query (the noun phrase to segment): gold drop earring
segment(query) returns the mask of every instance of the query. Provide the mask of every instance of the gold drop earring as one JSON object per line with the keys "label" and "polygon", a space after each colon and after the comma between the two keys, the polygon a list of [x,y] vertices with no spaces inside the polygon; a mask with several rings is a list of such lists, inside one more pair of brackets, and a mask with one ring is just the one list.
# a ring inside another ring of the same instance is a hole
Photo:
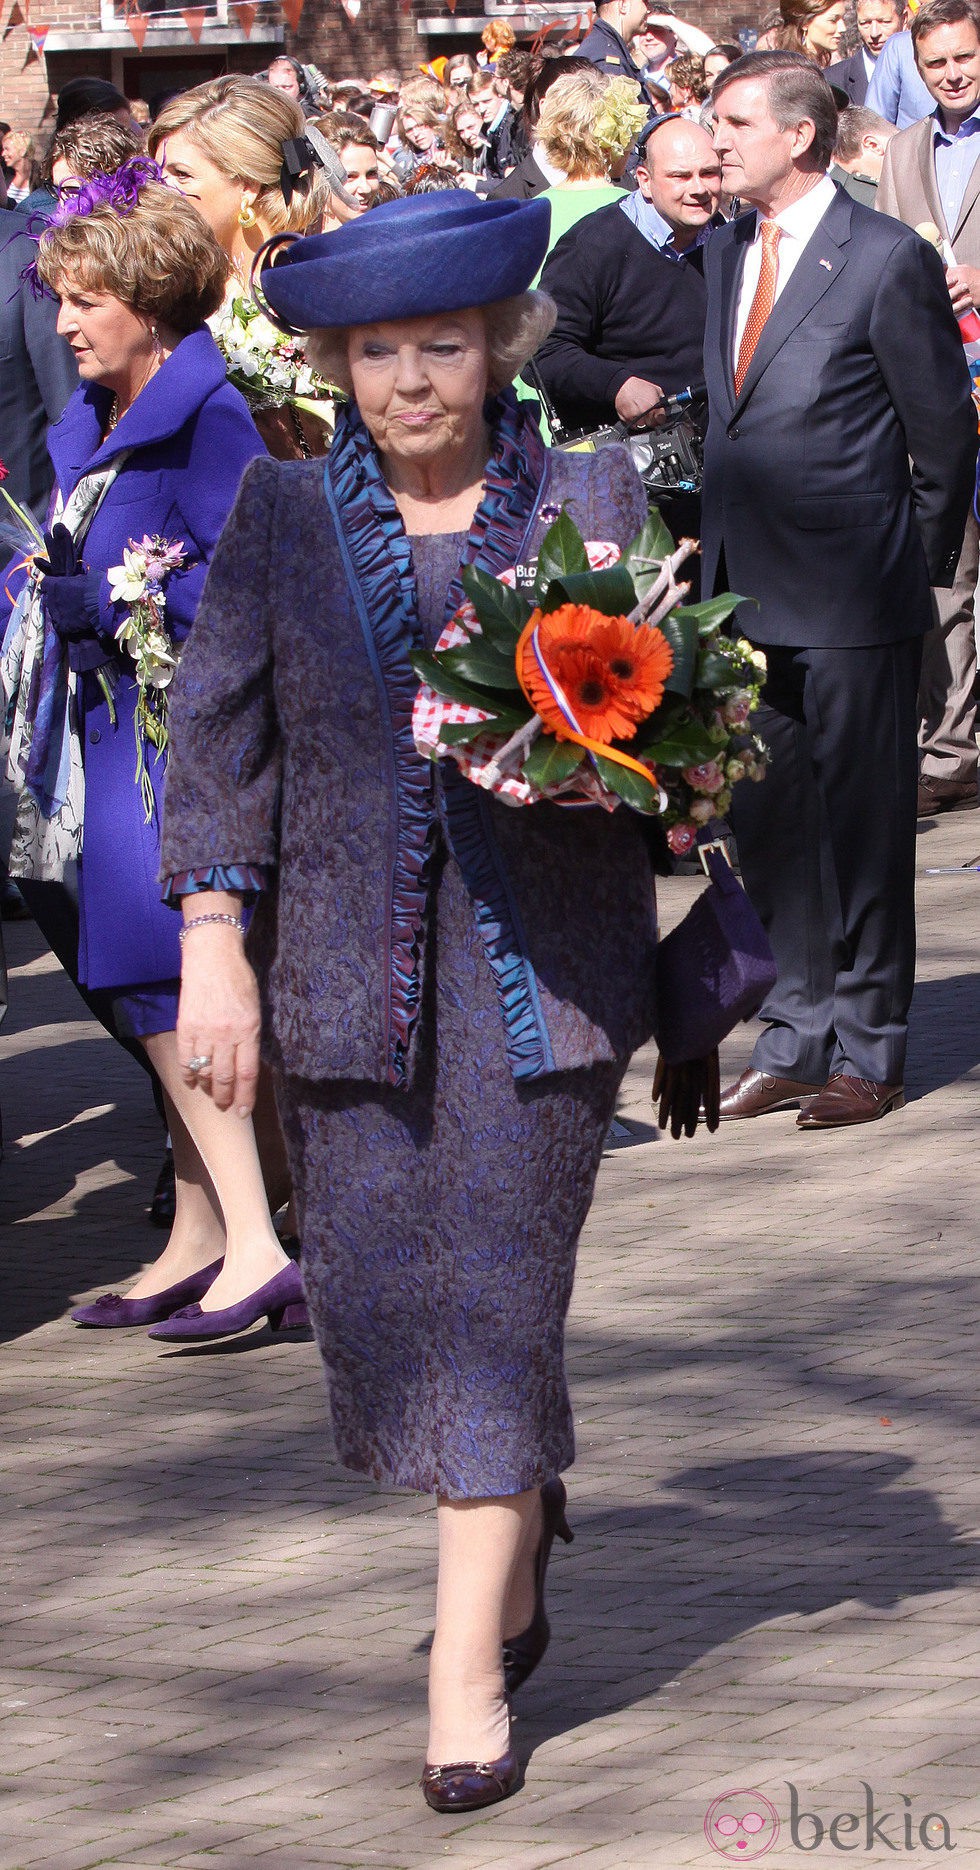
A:
{"label": "gold drop earring", "polygon": [[251,204],[243,199],[237,216],[239,226],[244,229],[249,229],[255,226],[257,217]]}

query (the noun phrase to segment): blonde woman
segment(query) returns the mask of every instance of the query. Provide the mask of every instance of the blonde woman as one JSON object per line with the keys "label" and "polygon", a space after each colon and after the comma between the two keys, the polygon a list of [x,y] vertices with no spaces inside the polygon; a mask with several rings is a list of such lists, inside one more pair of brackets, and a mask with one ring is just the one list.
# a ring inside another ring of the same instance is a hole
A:
{"label": "blonde woman", "polygon": [[549,252],[569,229],[585,216],[614,201],[625,193],[612,178],[621,173],[633,137],[647,119],[648,110],[636,102],[635,86],[628,78],[607,79],[597,68],[578,70],[557,80],[545,93],[535,133],[535,154],[545,172],[559,170],[565,179],[545,190],[542,197],[552,205]]}
{"label": "blonde woman", "polygon": [[[148,138],[149,153],[160,163],[166,178],[193,202],[213,230],[232,267],[224,305],[212,327],[229,363],[239,347],[228,335],[231,301],[250,301],[250,273],[256,252],[273,234],[317,232],[325,215],[344,221],[356,210],[333,194],[328,176],[306,141],[306,120],[298,102],[270,85],[237,76],[223,76],[173,99],[159,115]],[[323,453],[329,445],[330,423],[295,403],[295,396],[310,396],[297,346],[284,347],[271,327],[256,324],[257,313],[250,313],[249,351],[264,343],[275,348],[278,378],[286,364],[294,365],[292,384],[278,382],[273,394],[258,375],[251,390],[235,375],[236,384],[245,391],[255,422],[270,453],[278,459],[295,459]]]}
{"label": "blonde woman", "polygon": [[3,163],[11,171],[7,184],[7,204],[16,207],[32,192],[31,174],[35,151],[34,139],[23,133],[10,130],[4,135],[0,149]]}

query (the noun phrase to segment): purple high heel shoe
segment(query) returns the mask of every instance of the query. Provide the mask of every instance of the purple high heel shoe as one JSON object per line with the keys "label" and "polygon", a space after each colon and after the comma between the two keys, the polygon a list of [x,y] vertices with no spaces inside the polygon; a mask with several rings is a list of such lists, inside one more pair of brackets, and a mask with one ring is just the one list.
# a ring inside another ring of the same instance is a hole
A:
{"label": "purple high heel shoe", "polygon": [[507,1752],[503,1757],[492,1763],[458,1762],[440,1766],[426,1763],[420,1783],[424,1798],[432,1810],[442,1813],[467,1812],[500,1802],[510,1796],[520,1785],[520,1766],[509,1735]]}
{"label": "purple high heel shoe", "polygon": [[73,1310],[70,1317],[77,1324],[91,1328],[110,1329],[151,1325],[168,1318],[181,1307],[203,1297],[221,1269],[222,1258],[160,1293],[137,1299],[128,1299],[112,1292],[104,1294],[92,1303]]}
{"label": "purple high heel shoe", "polygon": [[249,1328],[265,1315],[273,1331],[306,1327],[309,1321],[299,1268],[293,1261],[261,1287],[236,1304],[222,1309],[203,1312],[199,1303],[186,1304],[157,1325],[147,1334],[155,1339],[171,1342],[207,1341],[235,1335]]}

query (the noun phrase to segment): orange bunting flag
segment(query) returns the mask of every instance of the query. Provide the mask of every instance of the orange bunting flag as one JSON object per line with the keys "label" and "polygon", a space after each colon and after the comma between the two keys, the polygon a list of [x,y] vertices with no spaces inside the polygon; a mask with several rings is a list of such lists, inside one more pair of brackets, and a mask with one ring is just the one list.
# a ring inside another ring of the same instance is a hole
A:
{"label": "orange bunting flag", "polygon": [[249,38],[258,12],[258,6],[250,0],[236,0],[236,10],[238,19],[247,40]]}
{"label": "orange bunting flag", "polygon": [[200,41],[208,10],[202,6],[193,6],[181,9],[183,18],[190,34],[196,44]]}
{"label": "orange bunting flag", "polygon": [[449,10],[452,15],[455,15],[457,0],[447,0],[447,5]]}
{"label": "orange bunting flag", "polygon": [[139,51],[142,52],[148,28],[149,21],[146,15],[136,12],[129,12],[126,22]]}
{"label": "orange bunting flag", "polygon": [[304,0],[281,0],[283,13],[293,33],[297,33],[303,9]]}
{"label": "orange bunting flag", "polygon": [[32,45],[38,58],[42,56],[46,38],[50,29],[48,25],[33,26],[29,25],[28,30]]}

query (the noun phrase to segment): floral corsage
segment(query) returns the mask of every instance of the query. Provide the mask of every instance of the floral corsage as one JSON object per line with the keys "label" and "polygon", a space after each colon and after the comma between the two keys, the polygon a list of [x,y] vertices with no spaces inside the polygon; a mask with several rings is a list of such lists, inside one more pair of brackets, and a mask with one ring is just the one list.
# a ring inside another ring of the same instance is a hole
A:
{"label": "floral corsage", "polygon": [[226,361],[229,381],[246,397],[251,407],[281,407],[287,403],[328,423],[332,423],[334,402],[339,392],[316,373],[307,361],[302,341],[279,330],[251,297],[241,294],[228,297],[211,322],[212,333]]}
{"label": "floral corsage", "polygon": [[735,782],[765,776],[765,750],[748,725],[764,679],[765,658],[748,643],[723,636],[722,626],[742,600],[731,593],[686,606],[687,584],[676,581],[679,568],[697,547],[690,539],[676,547],[657,513],[623,555],[615,545],[585,541],[564,509],[543,542],[536,566],[514,568],[497,578],[469,565],[460,576],[467,597],[432,651],[412,656],[421,683],[412,718],[417,749],[428,758],[451,757],[467,778],[516,806],[548,798],[567,805],[598,804],[612,810],[621,802],[663,819],[672,851],[682,855],[694,845],[700,826],[728,811]]}
{"label": "floral corsage", "polygon": [[[164,585],[169,575],[185,564],[184,542],[146,536],[138,543],[131,539],[124,549],[123,564],[109,568],[110,602],[127,605],[126,614],[115,630],[115,640],[131,657],[138,691],[135,718],[137,754],[136,775],[148,824],[154,815],[155,798],[146,760],[146,747],[153,747],[160,758],[169,744],[167,690],[179,662],[175,644],[166,627]],[[98,673],[114,719],[113,696],[106,670]]]}

